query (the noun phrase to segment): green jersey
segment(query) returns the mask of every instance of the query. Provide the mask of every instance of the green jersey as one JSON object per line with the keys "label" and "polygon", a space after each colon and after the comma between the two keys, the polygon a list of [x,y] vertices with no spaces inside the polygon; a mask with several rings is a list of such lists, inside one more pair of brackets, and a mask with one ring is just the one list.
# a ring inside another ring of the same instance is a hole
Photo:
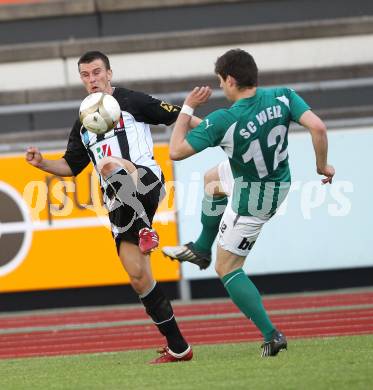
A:
{"label": "green jersey", "polygon": [[186,139],[197,153],[209,147],[220,146],[228,156],[234,180],[232,207],[238,215],[271,216],[285,197],[289,189],[291,179],[288,161],[288,130],[291,121],[298,122],[302,114],[310,108],[294,90],[283,87],[277,88],[257,88],[255,95],[249,98],[244,98],[237,101],[228,109],[220,109],[211,113],[195,128],[188,133]]}

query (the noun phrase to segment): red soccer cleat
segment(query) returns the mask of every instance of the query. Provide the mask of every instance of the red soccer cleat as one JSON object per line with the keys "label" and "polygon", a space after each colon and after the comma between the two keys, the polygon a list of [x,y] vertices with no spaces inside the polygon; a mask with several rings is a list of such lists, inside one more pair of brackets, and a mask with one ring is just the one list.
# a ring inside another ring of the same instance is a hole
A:
{"label": "red soccer cleat", "polygon": [[167,347],[165,347],[157,351],[157,352],[161,354],[159,357],[149,362],[149,364],[159,364],[168,363],[179,362],[190,361],[193,357],[193,353],[192,349],[189,345],[187,349],[184,353],[180,354],[177,354],[173,352]]}
{"label": "red soccer cleat", "polygon": [[146,228],[142,228],[139,232],[139,242],[138,247],[139,245],[140,251],[144,254],[148,254],[158,247],[159,243],[159,237],[156,231],[152,229]]}

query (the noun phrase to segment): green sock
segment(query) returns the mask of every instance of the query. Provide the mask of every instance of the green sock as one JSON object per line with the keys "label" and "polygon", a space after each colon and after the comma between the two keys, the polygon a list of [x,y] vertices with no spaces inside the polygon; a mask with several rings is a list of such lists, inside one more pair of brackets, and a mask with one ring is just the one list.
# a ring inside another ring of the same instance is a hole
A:
{"label": "green sock", "polygon": [[242,268],[240,268],[222,277],[221,279],[232,300],[241,311],[247,318],[251,319],[263,335],[265,341],[269,341],[275,328],[269,318],[262,303],[261,297],[256,287],[244,272]]}
{"label": "green sock", "polygon": [[198,251],[210,253],[211,252],[211,248],[218,232],[220,222],[226,206],[228,202],[228,196],[218,197],[212,197],[205,194],[202,203],[201,221],[202,225],[202,230],[198,238],[193,245]]}

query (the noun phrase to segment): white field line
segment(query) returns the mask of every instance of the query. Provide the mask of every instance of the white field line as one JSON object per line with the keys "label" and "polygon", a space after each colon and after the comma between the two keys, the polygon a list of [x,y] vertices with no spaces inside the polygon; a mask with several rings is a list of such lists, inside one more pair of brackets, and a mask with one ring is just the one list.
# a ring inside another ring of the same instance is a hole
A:
{"label": "white field line", "polygon": [[[110,227],[110,223],[107,216],[100,217],[75,218],[57,219],[59,220],[53,219],[51,223],[47,221],[20,222],[6,223],[0,223],[0,235],[6,233],[17,233],[27,231],[61,230],[64,229],[80,228],[95,227],[105,226],[106,227]],[[166,223],[171,221],[175,221],[175,212],[171,211],[167,211],[165,212],[160,212],[155,215],[154,222]]]}

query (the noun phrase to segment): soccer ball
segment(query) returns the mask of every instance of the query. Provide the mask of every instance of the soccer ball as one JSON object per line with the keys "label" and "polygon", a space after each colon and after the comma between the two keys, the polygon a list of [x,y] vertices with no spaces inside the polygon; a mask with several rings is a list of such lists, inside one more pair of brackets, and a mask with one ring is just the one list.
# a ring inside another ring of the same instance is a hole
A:
{"label": "soccer ball", "polygon": [[79,113],[79,117],[82,124],[87,130],[97,134],[103,134],[115,127],[120,119],[121,115],[121,110],[119,104],[115,98],[109,94],[101,92],[97,92],[89,95],[81,102]]}

